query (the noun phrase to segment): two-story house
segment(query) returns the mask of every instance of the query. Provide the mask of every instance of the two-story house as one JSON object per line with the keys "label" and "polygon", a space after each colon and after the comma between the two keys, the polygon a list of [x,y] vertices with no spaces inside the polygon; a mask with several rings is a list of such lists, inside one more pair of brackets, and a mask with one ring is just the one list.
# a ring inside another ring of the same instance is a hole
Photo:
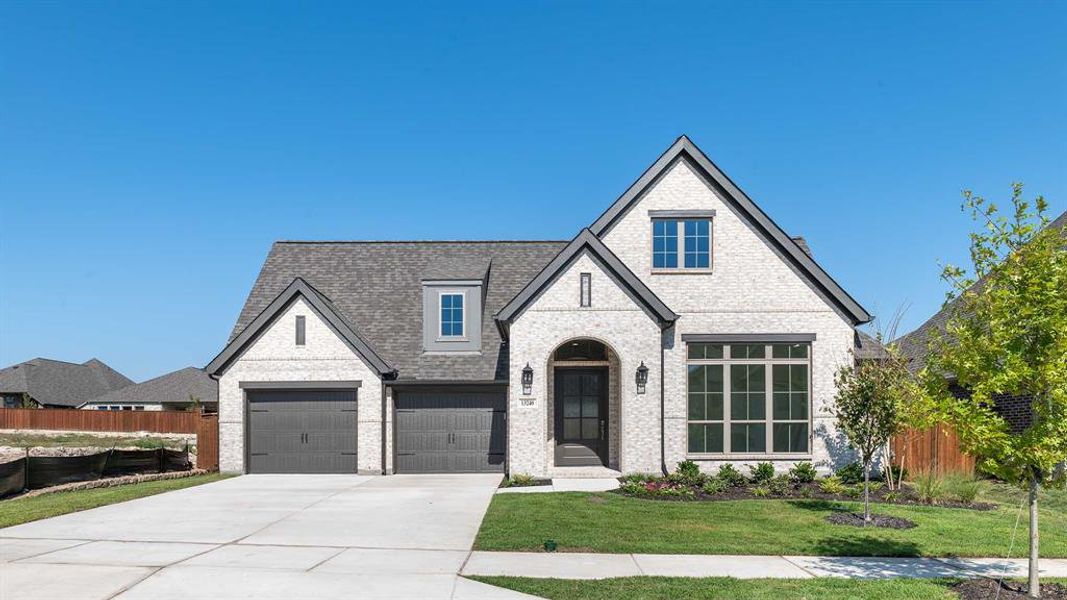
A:
{"label": "two-story house", "polygon": [[278,242],[273,246],[226,346],[206,369],[219,381],[220,465],[227,472],[392,473],[505,472],[557,477],[661,471],[688,457],[709,471],[723,462],[771,461],[783,469],[804,459],[826,468],[850,459],[827,409],[835,394],[834,373],[855,359],[858,326],[872,317],[815,262],[802,240],[791,238],[688,139],[682,136],[594,222],[569,241],[402,242]]}

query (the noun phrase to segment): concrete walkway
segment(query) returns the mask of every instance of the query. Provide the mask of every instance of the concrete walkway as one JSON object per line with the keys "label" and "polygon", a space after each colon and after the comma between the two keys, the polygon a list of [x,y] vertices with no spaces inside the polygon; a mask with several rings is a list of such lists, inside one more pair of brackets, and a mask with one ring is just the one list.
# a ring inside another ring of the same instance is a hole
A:
{"label": "concrete walkway", "polygon": [[500,494],[515,493],[539,493],[562,492],[601,492],[617,489],[620,485],[618,480],[614,478],[561,478],[557,477],[552,479],[552,485],[512,487],[498,489],[496,493]]}
{"label": "concrete walkway", "polygon": [[[1026,577],[1028,562],[1024,559],[971,559],[754,556],[555,553],[488,552],[476,551],[472,553],[461,573],[465,575],[496,575],[572,579],[597,579],[640,576],[765,578],[799,578],[832,577],[874,579],[896,578],[989,577]],[[1067,577],[1067,559],[1045,559],[1040,562],[1041,576]]]}
{"label": "concrete walkway", "polygon": [[4,600],[108,600],[273,599],[418,598],[427,600],[510,599],[530,597],[458,577],[501,476],[399,476],[382,477],[297,475],[275,476],[245,476],[7,528],[0,530],[0,597]]}

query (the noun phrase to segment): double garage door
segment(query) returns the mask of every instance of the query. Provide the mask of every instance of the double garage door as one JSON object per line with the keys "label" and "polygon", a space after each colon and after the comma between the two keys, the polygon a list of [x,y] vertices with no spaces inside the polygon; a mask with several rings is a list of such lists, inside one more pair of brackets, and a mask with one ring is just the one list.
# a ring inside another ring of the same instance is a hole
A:
{"label": "double garage door", "polygon": [[[357,390],[248,390],[248,473],[355,473],[357,469]],[[395,417],[395,465],[397,473],[424,473],[503,472],[506,443],[505,391],[439,391],[396,391],[394,395]]]}
{"label": "double garage door", "polygon": [[395,413],[395,464],[397,473],[495,473],[504,471],[506,444],[506,397],[504,391],[399,391],[394,395]]}

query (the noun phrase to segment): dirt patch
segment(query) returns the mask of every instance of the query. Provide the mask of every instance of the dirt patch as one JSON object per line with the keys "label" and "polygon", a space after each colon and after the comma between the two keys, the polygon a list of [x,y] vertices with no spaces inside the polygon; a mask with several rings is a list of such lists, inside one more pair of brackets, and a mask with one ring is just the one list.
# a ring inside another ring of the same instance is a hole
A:
{"label": "dirt patch", "polygon": [[104,478],[94,480],[68,483],[30,491],[5,498],[2,502],[20,498],[27,498],[61,492],[110,487],[154,481],[176,479],[209,474],[209,470],[193,469],[186,471],[175,471],[160,473],[137,474],[118,477]]}
{"label": "dirt patch", "polygon": [[509,479],[503,479],[499,487],[500,488],[531,487],[546,486],[552,485],[552,479],[539,479],[521,480],[517,481]]}
{"label": "dirt patch", "polygon": [[[971,579],[956,584],[951,588],[960,595],[961,600],[986,600],[996,598],[1000,600],[1025,600],[1029,597],[1027,593],[1027,583],[986,579]],[[1067,600],[1067,586],[1054,583],[1043,583],[1041,587],[1041,599],[1046,600]]]}
{"label": "dirt patch", "polygon": [[[874,527],[894,529],[910,529],[916,527],[915,523],[907,519],[885,515],[872,514],[870,523],[865,523],[867,527]],[[827,516],[826,520],[832,524],[853,526],[856,527],[865,527],[864,515],[850,512],[835,512]]]}

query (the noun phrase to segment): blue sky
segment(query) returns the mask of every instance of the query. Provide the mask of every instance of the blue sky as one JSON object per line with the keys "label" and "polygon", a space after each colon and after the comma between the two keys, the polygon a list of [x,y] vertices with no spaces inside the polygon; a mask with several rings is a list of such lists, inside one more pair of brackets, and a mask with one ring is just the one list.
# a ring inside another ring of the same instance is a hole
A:
{"label": "blue sky", "polygon": [[1048,198],[1057,215],[1067,204],[1067,3],[801,3],[669,4],[559,2],[390,4],[241,2],[1,3],[0,10],[0,366],[39,356],[78,361],[97,356],[138,381],[188,365],[202,366],[221,349],[273,239],[568,239],[594,220],[679,134],[687,133],[790,234],[807,236],[818,261],[870,311],[886,316],[906,304],[905,330],[937,310],[943,296],[937,261],[964,261],[969,220],[958,209],[963,187],[1005,200],[1013,180]]}

